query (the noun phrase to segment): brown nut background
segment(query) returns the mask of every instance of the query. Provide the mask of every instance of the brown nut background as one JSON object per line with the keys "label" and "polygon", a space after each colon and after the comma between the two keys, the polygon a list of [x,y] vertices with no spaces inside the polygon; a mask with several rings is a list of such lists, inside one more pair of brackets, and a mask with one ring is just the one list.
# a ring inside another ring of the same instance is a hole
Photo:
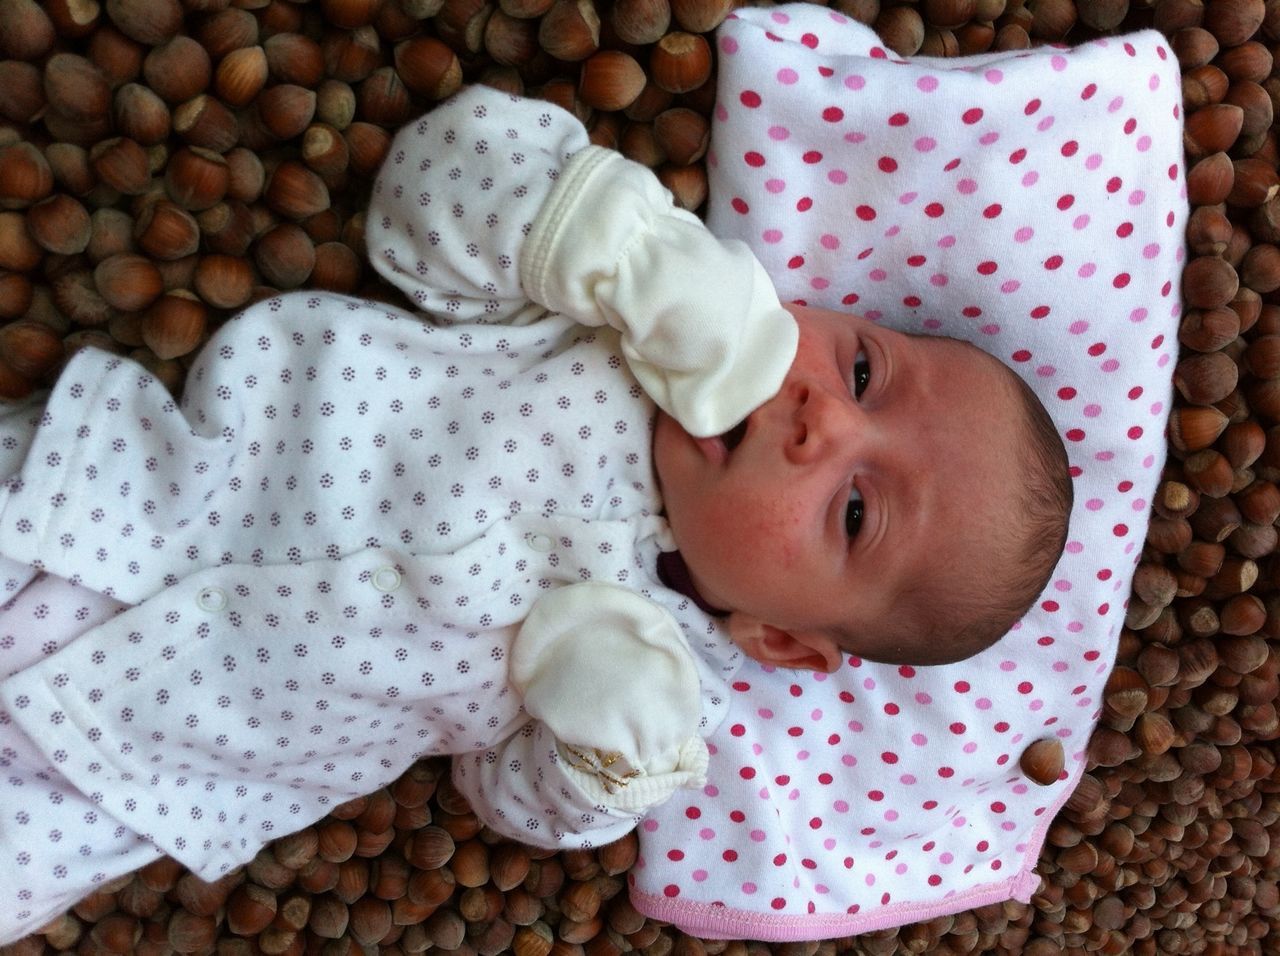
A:
{"label": "brown nut background", "polygon": [[[639,915],[627,902],[624,879],[638,852],[634,835],[598,850],[547,853],[504,841],[484,829],[448,781],[446,761],[420,762],[394,783],[273,844],[243,869],[205,885],[165,858],[100,890],[2,956],[44,953],[395,954],[438,950],[459,956],[833,956],[837,954],[1280,953],[1280,532],[1280,152],[1272,117],[1280,95],[1280,0],[831,0],[830,6],[873,26],[896,53],[952,56],[1155,27],[1167,35],[1183,69],[1191,224],[1170,450],[1084,780],[1051,828],[1038,868],[1044,879],[1030,906],[1008,902],[861,937],[788,944],[697,939]],[[703,41],[735,4],[729,0],[0,0],[0,396],[17,397],[52,381],[70,351],[87,341],[139,359],[177,393],[191,356],[230,311],[283,288],[317,288],[390,299],[363,259],[363,214],[370,184],[396,126],[470,81],[553,100],[583,118],[593,138],[655,169],[680,202],[696,211],[705,200],[705,122],[714,102],[714,46]],[[1062,755],[1038,741],[1021,760],[1031,779],[1055,780]]]}

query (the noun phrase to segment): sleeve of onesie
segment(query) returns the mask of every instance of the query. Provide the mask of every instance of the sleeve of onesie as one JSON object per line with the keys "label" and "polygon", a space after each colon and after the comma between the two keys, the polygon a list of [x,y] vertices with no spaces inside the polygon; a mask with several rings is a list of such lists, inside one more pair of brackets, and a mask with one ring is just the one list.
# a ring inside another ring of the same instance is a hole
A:
{"label": "sleeve of onesie", "polygon": [[522,624],[511,650],[509,676],[532,720],[520,732],[481,752],[459,756],[454,763],[454,781],[490,826],[515,839],[546,846],[598,846],[624,835],[648,810],[669,798],[677,789],[704,785],[709,755],[699,731],[701,720],[699,675],[678,625],[666,610],[632,590],[595,581],[560,588],[541,598]]}
{"label": "sleeve of onesie", "polygon": [[674,207],[670,194],[649,169],[590,143],[580,121],[556,106],[474,86],[398,133],[374,189],[366,234],[374,267],[424,310],[444,320],[532,323],[551,310],[591,326],[609,326],[620,332],[623,355],[646,392],[695,436],[723,433],[778,390],[794,356],[798,332],[762,267],[743,242],[717,240],[694,215]]}

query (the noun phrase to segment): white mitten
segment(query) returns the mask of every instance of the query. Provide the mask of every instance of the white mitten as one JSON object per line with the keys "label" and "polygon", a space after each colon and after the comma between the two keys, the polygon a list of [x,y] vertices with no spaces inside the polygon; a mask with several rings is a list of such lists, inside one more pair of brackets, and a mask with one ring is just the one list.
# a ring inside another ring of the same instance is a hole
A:
{"label": "white mitten", "polygon": [[561,743],[561,755],[581,785],[615,807],[642,807],[666,798],[675,788],[703,784],[708,752],[697,730],[701,715],[700,691],[696,668],[678,624],[666,610],[633,591],[604,583],[581,583],[560,588],[541,598],[523,623],[512,649],[510,676],[530,716],[545,723]]}

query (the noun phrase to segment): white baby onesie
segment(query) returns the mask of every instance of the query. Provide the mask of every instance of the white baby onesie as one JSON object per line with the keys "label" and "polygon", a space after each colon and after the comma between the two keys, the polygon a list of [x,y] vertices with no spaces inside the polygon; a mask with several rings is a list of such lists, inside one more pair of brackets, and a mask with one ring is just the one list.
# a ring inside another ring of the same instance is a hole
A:
{"label": "white baby onesie", "polygon": [[[344,800],[387,783],[424,754],[456,754],[455,779],[491,826],[534,844],[587,847],[621,836],[651,804],[703,778],[706,734],[724,717],[723,683],[742,659],[711,618],[656,578],[657,553],[672,548],[649,455],[654,399],[697,435],[722,432],[777,390],[794,354],[796,330],[753,257],[741,245],[716,243],[695,218],[674,208],[650,171],[590,145],[577,120],[557,108],[475,87],[399,133],[377,184],[367,224],[372,262],[439,325],[404,310],[337,296],[302,293],[266,300],[227,323],[200,354],[180,404],[135,364],[90,351],[71,360],[41,416],[23,467],[0,495],[0,553],[133,606],[94,624],[67,646],[0,683],[0,731],[16,735],[1,806],[0,850],[16,875],[17,930],[29,931],[56,886],[62,908],[110,869],[86,841],[80,874],[39,873],[51,819],[81,829],[89,815],[155,845],[209,879],[249,859],[266,841],[304,827]],[[18,795],[40,785],[22,766],[41,772],[48,805],[20,812]],[[604,740],[624,754],[608,771],[590,748]],[[569,671],[581,691],[564,694]],[[655,710],[654,693],[674,695]]]}

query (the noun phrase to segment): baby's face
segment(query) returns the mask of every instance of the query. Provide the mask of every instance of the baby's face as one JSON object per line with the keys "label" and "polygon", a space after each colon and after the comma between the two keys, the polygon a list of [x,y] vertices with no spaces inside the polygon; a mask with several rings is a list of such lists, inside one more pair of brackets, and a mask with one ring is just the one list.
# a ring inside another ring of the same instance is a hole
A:
{"label": "baby's face", "polygon": [[733,612],[729,630],[736,636],[744,622],[816,641],[830,641],[817,660],[797,660],[799,666],[833,667],[841,647],[871,658],[912,656],[909,641],[929,642],[927,604],[968,585],[980,586],[998,572],[987,558],[1002,523],[1017,520],[1015,501],[1020,482],[1017,449],[1024,431],[1009,372],[994,359],[949,339],[902,335],[852,315],[807,307],[789,307],[800,326],[797,356],[778,394],[751,414],[744,425],[722,436],[695,440],[667,415],[659,415],[654,440],[655,462],[672,531],[698,591],[711,606]]}

